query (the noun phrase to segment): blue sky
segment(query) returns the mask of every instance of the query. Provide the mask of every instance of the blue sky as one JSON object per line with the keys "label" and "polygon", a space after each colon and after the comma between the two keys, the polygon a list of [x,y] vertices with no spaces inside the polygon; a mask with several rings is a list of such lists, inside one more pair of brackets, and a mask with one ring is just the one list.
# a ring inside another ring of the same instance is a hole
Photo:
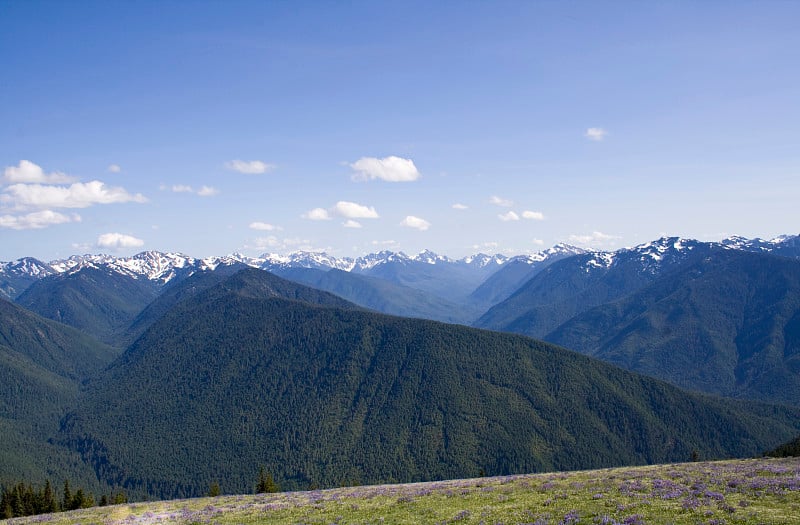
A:
{"label": "blue sky", "polygon": [[527,253],[562,242],[611,250],[671,234],[713,241],[732,234],[765,237],[797,232],[800,221],[800,3],[794,2],[53,2],[0,1],[0,261],[29,256],[50,260],[80,253],[130,254],[145,250],[179,251],[193,256],[322,250],[338,256],[355,256],[384,249],[414,253],[427,248],[456,258],[478,252]]}

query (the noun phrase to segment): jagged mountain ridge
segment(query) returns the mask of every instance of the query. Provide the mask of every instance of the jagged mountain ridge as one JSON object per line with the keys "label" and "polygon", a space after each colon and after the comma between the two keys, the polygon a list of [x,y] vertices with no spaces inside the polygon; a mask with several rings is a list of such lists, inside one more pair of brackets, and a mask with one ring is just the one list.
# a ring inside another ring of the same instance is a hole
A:
{"label": "jagged mountain ridge", "polygon": [[[564,256],[594,253],[593,266],[602,267],[612,263],[620,253],[638,251],[656,261],[659,254],[658,244],[665,239],[685,240],[677,237],[665,237],[652,242],[615,251],[589,251],[563,243],[538,253],[512,256],[499,254],[489,255],[481,253],[457,259],[437,254],[429,250],[410,256],[402,252],[382,251],[355,258],[340,258],[323,253],[298,251],[286,255],[266,253],[255,258],[237,253],[228,255],[197,258],[175,252],[146,251],[132,256],[120,257],[103,254],[74,255],[68,258],[46,262],[30,257],[0,263],[0,294],[13,298],[38,279],[56,274],[76,272],[85,267],[105,267],[133,277],[143,277],[163,285],[178,277],[185,277],[197,271],[214,269],[218,266],[239,263],[266,270],[294,268],[338,269],[343,271],[373,274],[375,268],[392,263],[398,264],[421,263],[432,265],[438,264],[484,271],[487,277],[510,263],[521,263],[534,266],[557,255]],[[800,235],[783,235],[769,240],[733,236],[716,243],[730,249],[759,252],[768,252],[791,257],[800,257]],[[700,242],[686,239],[689,244]]]}

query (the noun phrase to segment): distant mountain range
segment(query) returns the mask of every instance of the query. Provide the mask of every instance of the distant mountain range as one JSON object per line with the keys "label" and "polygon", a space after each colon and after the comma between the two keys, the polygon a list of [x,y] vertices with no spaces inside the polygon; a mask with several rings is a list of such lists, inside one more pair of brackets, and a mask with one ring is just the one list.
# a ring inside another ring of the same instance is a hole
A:
{"label": "distant mountain range", "polygon": [[[632,248],[624,248],[615,252],[589,251],[562,243],[536,254],[514,256],[478,254],[458,259],[454,259],[426,250],[410,257],[402,252],[383,251],[356,258],[339,258],[322,253],[300,251],[285,255],[267,253],[257,257],[236,254],[209,257],[200,259],[177,253],[146,251],[133,256],[119,257],[108,255],[77,255],[47,263],[31,257],[26,257],[8,262],[0,262],[0,292],[13,299],[35,281],[52,275],[73,273],[88,267],[109,269],[116,273],[149,280],[161,285],[199,271],[212,270],[219,266],[239,263],[277,273],[283,270],[295,268],[308,268],[324,270],[336,269],[348,272],[382,276],[401,273],[387,268],[414,268],[423,265],[459,269],[472,281],[481,282],[502,268],[512,265],[526,264],[529,268],[542,267],[542,263],[550,262],[573,255],[591,253],[596,265],[610,264],[619,255],[638,253],[657,262],[659,256],[657,247],[664,239]],[[735,236],[716,243],[699,243],[710,245],[719,245],[725,248],[795,257],[800,257],[800,236],[784,235],[771,240],[751,239]],[[697,245],[698,241],[688,241],[687,246]]]}

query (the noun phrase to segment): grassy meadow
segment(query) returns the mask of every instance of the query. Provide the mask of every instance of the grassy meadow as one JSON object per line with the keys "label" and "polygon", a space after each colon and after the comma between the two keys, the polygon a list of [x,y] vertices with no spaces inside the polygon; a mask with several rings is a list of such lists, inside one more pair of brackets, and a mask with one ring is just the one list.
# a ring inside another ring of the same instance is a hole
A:
{"label": "grassy meadow", "polygon": [[135,503],[7,520],[8,524],[38,523],[55,524],[340,524],[532,524],[541,525],[598,524],[702,524],[706,525],[739,524],[800,524],[800,458],[750,459],[481,478],[408,484],[369,486],[257,495],[224,495],[220,497]]}

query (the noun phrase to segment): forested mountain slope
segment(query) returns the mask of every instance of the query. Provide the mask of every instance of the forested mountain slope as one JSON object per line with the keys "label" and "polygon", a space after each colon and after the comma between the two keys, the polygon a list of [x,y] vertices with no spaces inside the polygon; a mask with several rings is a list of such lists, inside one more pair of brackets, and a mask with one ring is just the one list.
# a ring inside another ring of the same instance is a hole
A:
{"label": "forested mountain slope", "polygon": [[15,300],[18,304],[44,317],[69,325],[106,343],[121,346],[120,337],[139,313],[158,295],[159,287],[155,282],[142,278],[138,278],[116,272],[108,268],[87,267],[73,273],[65,273],[49,276],[34,283]]}
{"label": "forested mountain slope", "polygon": [[5,300],[0,300],[0,437],[0,483],[8,483],[21,479],[40,481],[46,476],[61,480],[68,476],[90,486],[91,473],[78,459],[78,454],[54,446],[47,441],[59,429],[59,421],[67,410],[75,408],[80,382],[95,374],[117,356],[118,352],[69,327],[45,319]]}
{"label": "forested mountain slope", "polygon": [[[284,488],[447,478],[530,471],[686,460],[694,449],[706,458],[756,454],[790,438],[800,430],[800,412],[793,409],[722,400],[683,392],[671,386],[544,343],[517,336],[428,321],[392,317],[341,306],[342,300],[321,292],[309,292],[263,272],[248,269],[178,305],[154,323],[118,361],[89,386],[83,405],[67,417],[58,440],[81,453],[101,479],[130,491],[165,497],[202,494],[216,480],[228,491],[248,492],[260,465],[266,466]],[[272,293],[287,286],[282,297]]]}
{"label": "forested mountain slope", "polygon": [[700,260],[620,300],[594,308],[573,318],[545,336],[547,340],[639,372],[661,378],[682,387],[723,395],[800,405],[800,261],[771,255],[763,255],[738,251],[725,251]]}

